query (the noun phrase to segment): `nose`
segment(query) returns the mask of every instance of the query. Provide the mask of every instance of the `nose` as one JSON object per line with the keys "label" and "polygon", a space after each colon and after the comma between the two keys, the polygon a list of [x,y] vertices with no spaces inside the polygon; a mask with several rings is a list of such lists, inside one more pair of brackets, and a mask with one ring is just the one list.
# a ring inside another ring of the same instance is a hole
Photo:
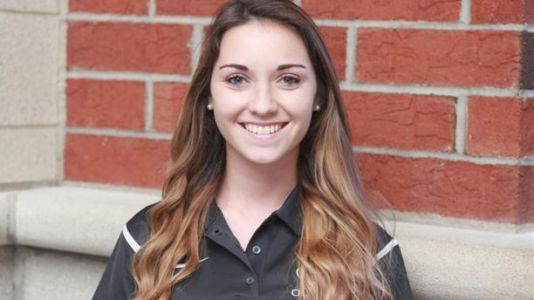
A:
{"label": "nose", "polygon": [[256,91],[253,96],[249,104],[249,110],[254,113],[262,115],[275,113],[278,107],[278,105],[275,99],[274,94],[271,86],[267,83],[263,83],[265,84],[257,85]]}

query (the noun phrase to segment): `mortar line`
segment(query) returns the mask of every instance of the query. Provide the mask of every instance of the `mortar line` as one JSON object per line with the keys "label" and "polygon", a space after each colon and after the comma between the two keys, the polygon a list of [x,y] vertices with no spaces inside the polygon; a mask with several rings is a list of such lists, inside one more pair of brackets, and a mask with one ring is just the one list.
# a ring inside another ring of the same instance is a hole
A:
{"label": "mortar line", "polygon": [[156,0],[149,0],[148,3],[148,14],[151,18],[152,17],[156,16],[156,10],[157,12],[156,5]]}
{"label": "mortar line", "polygon": [[528,30],[531,28],[524,24],[465,24],[458,22],[439,22],[417,21],[387,21],[365,20],[342,20],[320,19],[315,19],[316,24],[319,26],[344,27],[355,26],[359,28],[397,29],[412,29],[429,30],[452,31],[464,31],[468,30],[489,31],[521,31]]}
{"label": "mortar line", "polygon": [[485,96],[504,97],[518,97],[528,91],[525,91],[514,89],[507,89],[487,87],[469,88],[446,87],[434,86],[410,85],[393,85],[385,84],[363,83],[340,83],[342,90],[351,91],[377,92],[384,93],[400,93],[409,94],[432,95],[440,95],[456,97],[468,94],[473,94]]}
{"label": "mortar line", "polygon": [[470,24],[471,22],[471,0],[461,0],[460,17],[460,21],[464,24]]}
{"label": "mortar line", "polygon": [[153,87],[153,83],[150,79],[145,82],[145,112],[144,116],[145,120],[145,131],[152,131],[153,129],[153,116],[154,106]]}
{"label": "mortar line", "polygon": [[455,141],[455,149],[458,154],[465,154],[465,146],[468,127],[467,129],[468,108],[467,101],[468,101],[467,96],[463,95],[457,98],[455,107],[456,113]]}
{"label": "mortar line", "polygon": [[7,219],[7,240],[9,244],[17,244],[17,222],[16,218],[17,214],[17,192],[11,192],[7,194],[7,202],[8,208],[6,217]]}
{"label": "mortar line", "polygon": [[103,22],[122,23],[143,23],[152,24],[156,23],[161,24],[180,24],[184,25],[199,24],[208,25],[212,22],[212,17],[183,16],[171,16],[149,15],[142,16],[138,15],[129,15],[107,14],[79,13],[71,13],[67,16],[69,21]]}
{"label": "mortar line", "polygon": [[353,82],[356,80],[355,75],[355,68],[357,67],[356,63],[357,39],[356,37],[357,33],[357,28],[353,26],[349,26],[347,30],[346,49],[346,59],[345,82]]}
{"label": "mortar line", "polygon": [[361,146],[353,146],[353,152],[363,154],[375,154],[396,156],[413,159],[422,158],[439,159],[441,160],[467,162],[482,165],[514,165],[527,166],[534,165],[534,159],[527,157],[519,159],[515,158],[501,157],[472,156],[449,152],[443,152],[419,150],[404,150],[381,147]]}
{"label": "mortar line", "polygon": [[[469,24],[461,22],[443,22],[421,21],[414,21],[396,20],[392,21],[372,20],[350,20],[328,19],[314,19],[314,22],[319,26],[346,27],[354,26],[364,28],[403,29],[418,29],[450,31],[459,30],[504,31],[534,31],[534,26],[523,24]],[[181,24],[190,25],[194,24],[209,25],[212,21],[212,17],[182,16],[149,16],[106,14],[80,13],[70,13],[68,16],[68,21],[108,22],[121,23],[146,23],[151,24],[155,23],[162,24]]]}
{"label": "mortar line", "polygon": [[188,46],[189,46],[191,58],[191,69],[194,73],[198,64],[199,58],[200,58],[201,46],[204,36],[204,26],[199,24],[194,24],[193,27],[192,36]]}
{"label": "mortar line", "polygon": [[180,82],[189,83],[191,79],[190,75],[159,74],[150,73],[134,72],[101,71],[84,70],[72,70],[67,73],[67,78],[78,79],[92,79],[115,80],[122,80],[143,81],[150,80],[155,82],[160,81],[176,82]]}
{"label": "mortar line", "polygon": [[58,95],[56,104],[57,112],[56,149],[56,164],[57,182],[62,183],[64,179],[64,154],[66,134],[67,108],[67,56],[66,52],[67,46],[67,37],[68,23],[67,18],[69,10],[69,0],[61,0],[59,3],[60,7],[59,30],[58,75]]}
{"label": "mortar line", "polygon": [[138,138],[144,139],[165,140],[170,140],[172,136],[172,133],[153,132],[155,131],[147,132],[143,131],[123,130],[116,129],[110,128],[89,128],[75,127],[71,127],[67,129],[67,133],[74,134],[91,135],[98,136],[115,137]]}

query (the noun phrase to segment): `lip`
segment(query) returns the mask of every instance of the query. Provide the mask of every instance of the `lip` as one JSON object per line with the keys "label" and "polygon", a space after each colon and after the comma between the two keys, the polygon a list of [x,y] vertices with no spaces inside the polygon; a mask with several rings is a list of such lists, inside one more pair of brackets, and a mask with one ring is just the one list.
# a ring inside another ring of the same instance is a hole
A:
{"label": "lip", "polygon": [[[241,127],[246,134],[256,140],[266,141],[267,140],[271,140],[275,139],[285,132],[285,130],[287,126],[290,122],[271,122],[267,123],[251,122],[238,122],[239,127]],[[281,125],[282,127],[277,132],[273,134],[263,135],[258,135],[253,133],[249,131],[245,128],[245,124],[250,124],[258,126],[262,126]]]}

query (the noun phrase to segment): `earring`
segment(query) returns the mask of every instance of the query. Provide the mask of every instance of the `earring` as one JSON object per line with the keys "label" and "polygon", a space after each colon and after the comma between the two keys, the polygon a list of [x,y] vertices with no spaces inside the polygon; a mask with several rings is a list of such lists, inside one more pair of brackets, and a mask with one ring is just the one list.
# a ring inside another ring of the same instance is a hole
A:
{"label": "earring", "polygon": [[320,109],[320,105],[316,105],[314,108],[314,111],[319,111]]}
{"label": "earring", "polygon": [[213,106],[210,102],[208,105],[207,103],[207,109],[211,111],[212,109],[213,111]]}

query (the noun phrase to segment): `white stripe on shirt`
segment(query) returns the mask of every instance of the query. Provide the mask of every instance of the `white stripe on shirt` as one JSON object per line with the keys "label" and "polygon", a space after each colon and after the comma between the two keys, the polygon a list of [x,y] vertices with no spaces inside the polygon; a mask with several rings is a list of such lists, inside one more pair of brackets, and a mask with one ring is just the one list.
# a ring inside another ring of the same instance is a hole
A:
{"label": "white stripe on shirt", "polygon": [[132,249],[135,253],[136,252],[140,249],[140,246],[131,235],[126,225],[125,225],[122,232],[125,239],[128,244]]}
{"label": "white stripe on shirt", "polygon": [[376,258],[377,261],[381,259],[382,258],[396,246],[398,245],[398,243],[395,239],[391,239],[393,240],[390,240],[388,244],[387,244],[377,253]]}

